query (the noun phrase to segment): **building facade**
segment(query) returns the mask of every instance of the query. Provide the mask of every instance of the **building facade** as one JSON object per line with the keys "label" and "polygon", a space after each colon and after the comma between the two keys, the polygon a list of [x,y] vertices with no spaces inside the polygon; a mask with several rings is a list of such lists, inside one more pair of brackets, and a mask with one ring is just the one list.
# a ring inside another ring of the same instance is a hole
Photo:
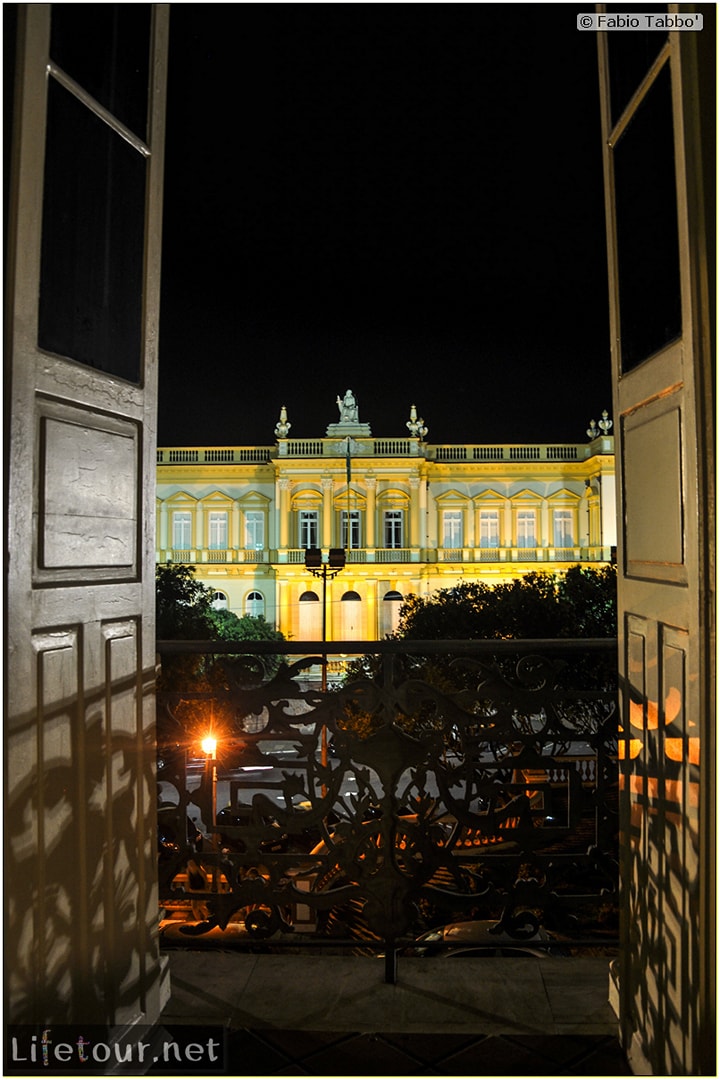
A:
{"label": "building facade", "polygon": [[573,564],[600,568],[612,559],[616,542],[614,452],[610,421],[591,422],[584,444],[435,445],[426,441],[427,430],[412,405],[406,434],[393,438],[372,437],[370,424],[361,422],[350,390],[338,404],[341,419],[318,438],[292,439],[286,408],[281,409],[274,446],[160,448],[157,454],[157,561],[194,564],[198,579],[214,591],[216,604],[240,614],[261,615],[294,640],[320,640],[323,629],[323,585],[305,569],[306,549],[345,549],[345,569],[326,583],[325,632],[328,640],[378,640],[395,628],[402,600],[410,594],[425,596],[463,581],[504,582],[533,571],[563,573]]}

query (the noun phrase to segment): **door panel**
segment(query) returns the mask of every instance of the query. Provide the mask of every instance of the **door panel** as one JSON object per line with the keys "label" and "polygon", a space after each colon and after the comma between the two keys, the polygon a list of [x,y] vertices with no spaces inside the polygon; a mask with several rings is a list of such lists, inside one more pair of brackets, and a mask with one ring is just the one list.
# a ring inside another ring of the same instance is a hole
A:
{"label": "door panel", "polygon": [[[612,345],[619,484],[619,649],[622,720],[620,741],[622,946],[618,972],[620,1034],[635,1073],[683,1075],[714,1070],[714,804],[714,637],[712,629],[712,522],[714,495],[711,468],[713,441],[711,378],[714,363],[708,240],[714,228],[712,194],[704,188],[707,146],[702,134],[714,119],[713,103],[698,97],[702,69],[714,60],[713,31],[706,21],[704,42],[697,33],[653,34],[650,44],[631,34],[599,34]],[[623,86],[622,107],[611,96]]]}
{"label": "door panel", "polygon": [[[154,492],[146,480],[154,475],[158,304],[168,13],[167,5],[106,5],[18,5],[16,67],[8,223],[6,352],[9,360],[7,595],[8,656],[6,750],[6,953],[9,1023],[154,1023],[167,989],[155,939],[157,919],[154,752]],[[130,131],[105,103],[117,101],[141,131]],[[99,69],[94,59],[105,52],[114,55],[113,65]],[[111,71],[122,84],[119,94],[113,94]],[[132,49],[121,49],[133,24]],[[59,54],[72,69],[71,76],[58,63]],[[116,180],[133,176],[131,190]],[[85,75],[102,102],[82,82]],[[143,70],[143,87],[132,84]]]}

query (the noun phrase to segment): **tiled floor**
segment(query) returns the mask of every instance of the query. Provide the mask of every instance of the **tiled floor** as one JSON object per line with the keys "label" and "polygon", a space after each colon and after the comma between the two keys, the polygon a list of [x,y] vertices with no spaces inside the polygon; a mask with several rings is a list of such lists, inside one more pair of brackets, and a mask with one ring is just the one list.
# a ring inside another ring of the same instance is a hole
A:
{"label": "tiled floor", "polygon": [[593,958],[400,960],[396,986],[384,983],[382,962],[367,958],[254,955],[186,949],[168,951],[172,993],[161,1022],[169,1032],[215,1025],[225,1040],[223,1073],[238,1076],[293,1075],[320,1076],[616,1076],[632,1075],[616,1039],[616,1021],[608,1002],[608,960]]}
{"label": "tiled floor", "polygon": [[371,1034],[273,1030],[253,1031],[229,1032],[226,1050],[226,1070],[233,1075],[379,1076],[611,1076],[632,1075],[615,1037],[602,1035],[496,1036],[448,1034],[388,1033]]}

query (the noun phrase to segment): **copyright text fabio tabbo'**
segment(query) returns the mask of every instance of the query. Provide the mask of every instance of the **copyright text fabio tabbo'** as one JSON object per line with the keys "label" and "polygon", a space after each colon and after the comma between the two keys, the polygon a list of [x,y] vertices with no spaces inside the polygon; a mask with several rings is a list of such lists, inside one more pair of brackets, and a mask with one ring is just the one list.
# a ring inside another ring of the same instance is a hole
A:
{"label": "copyright text fabio tabbo'", "polygon": [[577,14],[577,30],[614,31],[620,30],[637,31],[667,31],[672,30],[699,31],[703,30],[703,13],[593,13],[589,12]]}
{"label": "copyright text fabio tabbo'", "polygon": [[6,1031],[4,1076],[101,1075],[209,1075],[225,1073],[225,1033],[222,1027],[198,1027],[190,1026],[117,1028],[80,1025],[54,1027],[49,1025],[31,1026],[10,1026]]}

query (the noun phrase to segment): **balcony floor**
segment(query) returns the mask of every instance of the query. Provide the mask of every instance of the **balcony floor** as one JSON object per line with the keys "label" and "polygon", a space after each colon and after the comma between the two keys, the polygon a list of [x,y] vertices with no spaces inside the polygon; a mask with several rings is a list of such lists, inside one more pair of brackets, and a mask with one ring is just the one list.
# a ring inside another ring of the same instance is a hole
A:
{"label": "balcony floor", "polygon": [[608,1002],[608,957],[537,958],[400,958],[397,985],[383,982],[383,960],[357,957],[254,955],[188,948],[168,951],[172,994],[160,1020],[165,1029],[178,1025],[221,1026],[226,1029],[226,1072],[235,1075],[391,1075],[595,1076],[632,1075],[616,1039],[617,1022]]}

